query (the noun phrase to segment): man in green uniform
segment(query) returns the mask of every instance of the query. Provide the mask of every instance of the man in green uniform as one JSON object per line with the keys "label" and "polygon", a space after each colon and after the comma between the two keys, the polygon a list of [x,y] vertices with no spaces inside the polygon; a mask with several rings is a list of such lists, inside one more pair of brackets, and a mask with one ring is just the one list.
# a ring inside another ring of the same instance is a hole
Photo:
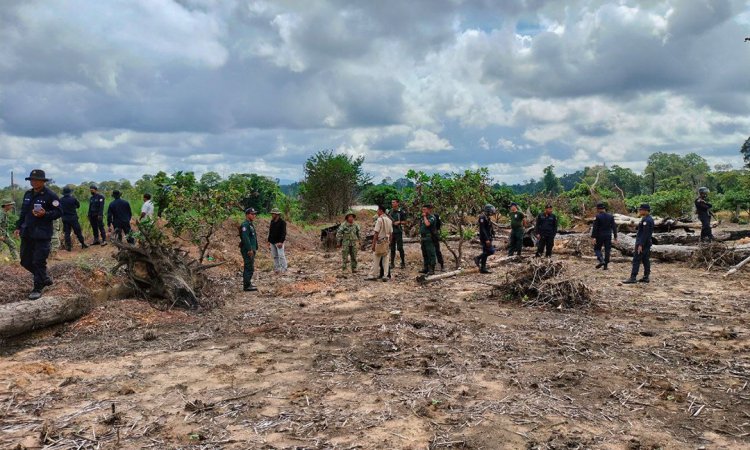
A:
{"label": "man in green uniform", "polygon": [[348,212],[345,217],[345,222],[339,226],[336,235],[337,243],[342,249],[342,270],[346,271],[348,267],[348,261],[351,256],[351,267],[352,273],[357,273],[357,254],[360,238],[360,226],[354,222],[356,215],[352,212]]}
{"label": "man in green uniform", "polygon": [[423,259],[423,270],[419,272],[428,275],[433,275],[437,261],[433,237],[436,232],[435,227],[435,218],[429,212],[432,206],[428,204],[422,207],[422,216],[420,222],[420,233],[421,247]]}
{"label": "man in green uniform", "polygon": [[517,203],[513,202],[510,207],[510,215],[511,229],[509,247],[508,256],[512,256],[515,252],[519,257],[522,251],[524,234],[525,234],[525,227],[527,226],[527,222],[523,213],[519,211]]}
{"label": "man in green uniform", "polygon": [[[8,231],[10,226],[10,219],[9,214],[15,203],[10,198],[2,199],[0,206],[0,242],[5,244],[8,248],[13,260],[18,260],[18,254],[16,248],[15,242],[12,237],[10,232]],[[15,224],[12,225],[15,229]]]}
{"label": "man in green uniform", "polygon": [[243,277],[243,281],[244,291],[258,291],[257,287],[252,284],[252,278],[254,274],[254,263],[258,248],[257,234],[254,226],[254,222],[257,213],[254,208],[248,208],[245,210],[246,218],[241,227],[241,247],[244,264]]}
{"label": "man in green uniform", "polygon": [[403,226],[406,222],[407,216],[405,211],[400,206],[400,202],[397,198],[392,201],[392,207],[389,213],[389,215],[392,221],[393,230],[392,239],[390,245],[390,268],[394,268],[396,250],[398,249],[401,260],[400,268],[405,269],[405,253],[403,243]]}

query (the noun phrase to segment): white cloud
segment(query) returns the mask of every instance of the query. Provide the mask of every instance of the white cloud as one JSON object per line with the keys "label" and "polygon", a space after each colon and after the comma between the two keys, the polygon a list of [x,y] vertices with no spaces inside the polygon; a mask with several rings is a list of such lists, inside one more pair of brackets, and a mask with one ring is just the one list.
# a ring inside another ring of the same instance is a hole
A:
{"label": "white cloud", "polygon": [[419,151],[436,152],[441,151],[452,150],[453,147],[449,141],[428,130],[420,129],[414,132],[412,139],[405,147],[409,149]]}

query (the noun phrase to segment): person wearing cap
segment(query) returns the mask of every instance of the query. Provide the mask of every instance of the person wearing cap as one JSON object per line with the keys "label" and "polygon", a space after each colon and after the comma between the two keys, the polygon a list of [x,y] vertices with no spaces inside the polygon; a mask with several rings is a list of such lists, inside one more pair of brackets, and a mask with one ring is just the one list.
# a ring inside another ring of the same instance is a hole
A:
{"label": "person wearing cap", "polygon": [[387,282],[391,277],[389,257],[393,232],[393,228],[392,221],[386,213],[386,208],[379,204],[377,212],[377,218],[374,227],[374,234],[371,248],[373,253],[374,260],[370,275],[366,280],[373,281],[381,280]]}
{"label": "person wearing cap", "polygon": [[34,300],[41,297],[44,288],[54,283],[47,273],[47,258],[49,257],[53,230],[52,222],[62,216],[59,197],[45,185],[49,180],[43,170],[34,169],[26,179],[30,182],[32,188],[25,193],[19,218],[16,227],[15,234],[21,237],[21,265],[33,275],[33,289],[28,298]]}
{"label": "person wearing cap", "polygon": [[72,190],[69,186],[65,186],[62,191],[63,195],[60,201],[62,213],[62,220],[64,236],[64,241],[65,249],[70,252],[72,248],[71,232],[74,233],[81,245],[82,249],[89,248],[85,243],[78,217],[78,210],[80,207],[80,202],[72,194]]}
{"label": "person wearing cap", "polygon": [[15,242],[13,239],[9,230],[10,224],[10,218],[9,214],[15,204],[11,198],[4,198],[0,205],[0,243],[4,243],[8,248],[13,260],[18,260],[18,254]]}
{"label": "person wearing cap", "polygon": [[107,222],[110,233],[112,233],[114,227],[114,238],[120,243],[124,234],[129,244],[134,244],[134,239],[131,235],[131,228],[132,210],[131,206],[127,200],[121,198],[121,191],[115,190],[111,193],[114,199],[109,205],[107,209]]}
{"label": "person wearing cap", "polygon": [[701,187],[699,190],[699,197],[694,201],[697,215],[702,225],[701,228],[700,242],[710,242],[714,239],[711,226],[711,216],[714,214],[711,212],[712,204],[708,202],[709,189],[705,187]]}
{"label": "person wearing cap", "polygon": [[254,208],[247,208],[245,211],[246,220],[242,223],[240,230],[241,244],[241,250],[244,264],[243,273],[243,291],[258,291],[257,287],[252,284],[252,280],[254,273],[254,265],[257,254],[258,246],[257,234],[254,224],[257,212]]}
{"label": "person wearing cap", "polygon": [[546,257],[551,257],[554,244],[554,240],[558,230],[558,221],[555,214],[552,213],[553,209],[551,204],[547,204],[545,207],[545,211],[538,216],[536,221],[535,232],[538,239],[537,249],[535,256],[537,257],[541,257],[544,250]]}
{"label": "person wearing cap", "polygon": [[[650,251],[652,243],[652,237],[654,229],[654,223],[653,219],[650,215],[650,205],[644,203],[640,205],[638,213],[641,218],[637,230],[631,275],[629,279],[623,281],[623,284],[633,284],[637,282],[650,283],[650,273],[651,269],[650,260]],[[644,269],[643,278],[636,280],[640,269],[641,263]]]}
{"label": "person wearing cap", "polygon": [[521,257],[525,228],[527,225],[527,221],[524,214],[519,211],[518,203],[512,202],[510,206],[510,220],[511,230],[509,242],[508,256],[513,256],[514,253]]}
{"label": "person wearing cap", "polygon": [[342,271],[346,271],[349,266],[349,260],[351,260],[351,269],[352,273],[357,273],[357,254],[359,243],[361,238],[360,231],[360,226],[354,222],[356,218],[356,214],[351,211],[346,214],[344,223],[340,225],[336,233],[336,238],[338,245],[342,250]]}
{"label": "person wearing cap", "polygon": [[393,199],[391,203],[391,208],[389,212],[389,216],[392,222],[393,228],[393,237],[390,246],[390,269],[394,268],[395,263],[396,249],[399,253],[401,262],[400,267],[401,269],[405,269],[405,254],[403,242],[403,227],[406,223],[407,219],[407,214],[400,206],[400,199]]}
{"label": "person wearing cap", "polygon": [[495,247],[491,244],[494,237],[494,230],[492,224],[491,216],[496,213],[496,209],[491,203],[484,206],[483,210],[478,219],[479,239],[482,246],[482,253],[474,258],[474,262],[480,270],[480,273],[485,274],[491,273],[486,266],[488,257],[495,253]]}
{"label": "person wearing cap", "polygon": [[274,272],[279,273],[285,273],[287,270],[287,261],[285,253],[285,243],[287,232],[286,222],[281,217],[281,211],[277,208],[273,208],[271,211],[272,219],[269,225],[268,241],[271,253],[274,259]]}
{"label": "person wearing cap", "polygon": [[[594,244],[594,251],[598,261],[595,269],[603,268],[603,270],[608,270],[608,266],[610,259],[613,235],[615,243],[617,240],[617,235],[618,231],[614,216],[606,211],[606,206],[603,202],[596,205],[597,213],[593,223],[591,236]],[[604,247],[604,254],[602,254],[602,247]]]}
{"label": "person wearing cap", "polygon": [[434,242],[434,236],[437,232],[435,225],[436,221],[435,217],[429,213],[433,206],[429,204],[425,204],[422,208],[422,213],[420,221],[420,234],[421,248],[423,259],[423,268],[420,273],[428,275],[434,275],[437,260]]}
{"label": "person wearing cap", "polygon": [[104,223],[105,199],[103,195],[98,192],[98,187],[95,185],[91,185],[90,188],[91,195],[89,202],[88,218],[91,226],[94,238],[92,245],[106,245],[106,233]]}

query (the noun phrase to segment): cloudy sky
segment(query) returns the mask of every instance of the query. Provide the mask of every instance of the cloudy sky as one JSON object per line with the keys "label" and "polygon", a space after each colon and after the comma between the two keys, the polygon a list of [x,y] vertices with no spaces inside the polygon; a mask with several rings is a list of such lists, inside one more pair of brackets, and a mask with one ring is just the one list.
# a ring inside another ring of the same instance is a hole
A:
{"label": "cloudy sky", "polygon": [[322,148],[366,157],[366,169],[377,179],[401,176],[409,167],[435,172],[487,165],[496,181],[512,183],[540,176],[543,167],[553,163],[561,174],[593,164],[617,164],[641,170],[652,151],[698,152],[712,163],[742,164],[738,149],[750,133],[750,47],[750,2],[743,0],[598,1],[508,0],[95,0],[0,0],[0,186],[11,171],[23,173],[40,166],[59,182],[128,178],[137,179],[144,173],[181,170],[260,173],[285,180],[301,179],[304,159]]}

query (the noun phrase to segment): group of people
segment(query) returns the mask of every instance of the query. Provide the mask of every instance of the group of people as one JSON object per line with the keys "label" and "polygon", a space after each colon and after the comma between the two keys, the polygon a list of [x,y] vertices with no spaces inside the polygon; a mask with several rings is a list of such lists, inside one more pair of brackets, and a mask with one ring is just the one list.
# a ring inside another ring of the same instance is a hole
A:
{"label": "group of people", "polygon": [[[249,292],[253,292],[258,290],[252,281],[255,270],[255,261],[259,247],[257,232],[255,225],[255,221],[258,213],[255,208],[250,207],[244,210],[246,219],[240,226],[240,247],[244,265],[243,270],[243,290]],[[284,274],[288,269],[288,265],[286,257],[285,248],[287,233],[287,229],[286,222],[281,217],[281,211],[275,208],[271,212],[272,219],[269,225],[269,229],[267,241],[271,254],[274,260],[274,272],[278,274]]]}

